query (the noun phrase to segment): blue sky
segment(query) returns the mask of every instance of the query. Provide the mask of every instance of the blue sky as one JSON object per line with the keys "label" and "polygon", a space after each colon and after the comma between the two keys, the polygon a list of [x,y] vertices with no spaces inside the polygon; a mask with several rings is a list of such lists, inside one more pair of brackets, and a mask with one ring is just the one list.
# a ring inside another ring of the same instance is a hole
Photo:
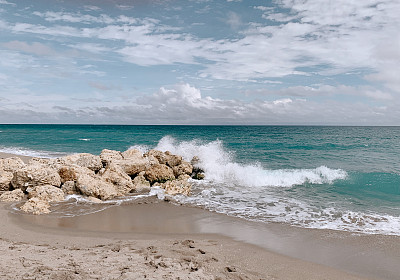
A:
{"label": "blue sky", "polygon": [[144,1],[108,0],[32,1],[0,0],[0,123],[197,124],[312,124],[347,125],[400,125],[400,18],[400,2],[396,0],[330,1],[302,0],[252,1],[238,0]]}

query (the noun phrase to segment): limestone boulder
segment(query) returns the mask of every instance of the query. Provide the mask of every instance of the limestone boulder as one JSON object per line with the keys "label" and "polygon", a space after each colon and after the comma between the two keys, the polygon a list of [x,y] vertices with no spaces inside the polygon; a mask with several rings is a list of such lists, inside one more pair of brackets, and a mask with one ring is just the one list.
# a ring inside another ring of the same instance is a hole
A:
{"label": "limestone boulder", "polygon": [[50,206],[49,202],[42,200],[36,197],[34,197],[30,199],[23,205],[22,205],[20,209],[25,212],[35,214],[35,215],[44,214],[50,213]]}
{"label": "limestone boulder", "polygon": [[76,165],[62,165],[64,166],[59,166],[58,171],[59,176],[60,174],[61,182],[63,183],[69,181],[76,181],[78,177],[82,174],[85,174],[90,176],[94,176],[95,172],[85,167],[83,167]]}
{"label": "limestone boulder", "polygon": [[133,184],[134,186],[133,191],[138,192],[146,192],[150,190],[150,182],[145,179],[144,174],[146,172],[143,172],[137,176],[133,179]]}
{"label": "limestone boulder", "polygon": [[193,167],[190,163],[185,161],[181,161],[181,164],[173,167],[174,176],[177,177],[178,177],[181,175],[191,175],[193,171]]}
{"label": "limestone boulder", "polygon": [[194,156],[191,160],[190,162],[192,166],[196,165],[200,163],[200,158],[198,156]]}
{"label": "limestone boulder", "polygon": [[156,182],[163,183],[169,180],[171,180],[175,179],[174,174],[172,168],[169,167],[163,164],[156,164],[145,170],[144,178],[145,177],[152,185]]}
{"label": "limestone boulder", "polygon": [[116,165],[122,168],[123,171],[127,174],[132,177],[134,177],[141,172],[144,171],[152,166],[153,164],[150,159],[151,158],[141,156],[139,157],[134,158],[132,157],[127,159],[117,160],[113,162]]}
{"label": "limestone boulder", "polygon": [[103,201],[97,198],[93,197],[86,197],[87,200],[92,203],[102,203]]}
{"label": "limestone boulder", "polygon": [[45,167],[42,165],[37,164],[33,165],[29,165],[15,171],[13,178],[11,182],[12,186],[16,189],[19,188],[25,191],[27,187],[33,187],[41,185],[50,185],[59,187],[61,184],[61,179],[57,171],[51,168]]}
{"label": "limestone boulder", "polygon": [[98,198],[102,200],[106,200],[111,199],[119,195],[114,185],[101,179],[101,178],[84,174],[81,174],[78,178],[76,184],[76,188],[83,194],[87,196]]}
{"label": "limestone boulder", "polygon": [[123,159],[127,159],[134,158],[134,159],[138,158],[142,158],[143,156],[142,152],[138,151],[140,150],[134,149],[129,149],[127,150],[123,152],[122,151],[122,155]]}
{"label": "limestone boulder", "polygon": [[203,180],[205,178],[205,174],[202,172],[196,172],[192,173],[192,178],[198,180]]}
{"label": "limestone boulder", "polygon": [[7,191],[3,193],[0,197],[0,201],[9,202],[20,201],[24,199],[25,197],[25,196],[24,192],[20,189],[18,189],[11,191]]}
{"label": "limestone boulder", "polygon": [[190,195],[191,187],[192,187],[190,183],[186,180],[175,180],[171,181],[168,181],[164,183],[160,184],[160,185],[164,190],[166,194],[171,195],[175,195],[180,194],[188,196]]}
{"label": "limestone boulder", "polygon": [[146,153],[147,156],[152,156],[156,158],[158,160],[159,164],[163,164],[167,165],[172,168],[173,167],[178,165],[181,164],[182,160],[182,157],[180,156],[171,154],[169,151],[164,152],[157,150],[151,150]]}
{"label": "limestone boulder", "polygon": [[134,185],[133,184],[130,176],[128,176],[120,166],[113,164],[115,163],[110,163],[105,169],[101,176],[102,180],[103,180],[114,185],[116,190],[119,194],[120,195],[125,195],[132,191],[134,189]]}
{"label": "limestone boulder", "polygon": [[51,202],[59,202],[64,200],[64,192],[59,188],[49,185],[41,185],[43,186],[38,186],[31,188],[27,188],[28,196],[29,200],[31,198],[37,198],[44,201]]}
{"label": "limestone boulder", "polygon": [[8,171],[0,170],[0,191],[7,191],[10,189],[11,185],[11,181],[13,177],[13,173]]}
{"label": "limestone boulder", "polygon": [[163,154],[165,154],[167,158],[167,160],[166,164],[170,167],[172,168],[181,164],[182,162],[182,157],[180,156],[171,154],[169,151],[167,151]]}
{"label": "limestone boulder", "polygon": [[168,158],[166,154],[161,151],[157,150],[150,150],[144,155],[149,156],[151,156],[157,159],[160,165],[161,164],[167,164]]}
{"label": "limestone boulder", "polygon": [[66,165],[76,165],[87,168],[91,170],[96,172],[100,170],[103,167],[101,158],[98,156],[87,153],[82,153],[78,154],[75,154],[60,158],[60,161]]}
{"label": "limestone boulder", "polygon": [[180,175],[178,178],[177,176],[177,180],[183,180],[188,181],[191,177],[190,176],[186,174],[184,174]]}
{"label": "limestone boulder", "polygon": [[80,194],[76,187],[74,181],[67,181],[62,184],[61,189],[64,193],[66,195]]}
{"label": "limestone boulder", "polygon": [[0,170],[8,171],[9,172],[13,172],[22,168],[26,166],[25,164],[20,158],[16,157],[12,157],[8,158],[0,159]]}
{"label": "limestone boulder", "polygon": [[100,155],[100,158],[103,164],[106,165],[110,163],[115,160],[122,160],[123,158],[121,152],[113,150],[103,149]]}
{"label": "limestone boulder", "polygon": [[54,159],[46,158],[40,158],[34,157],[29,160],[28,165],[40,164],[45,165],[50,165],[50,163],[54,161]]}
{"label": "limestone boulder", "polygon": [[61,157],[62,158],[33,158],[29,161],[28,165],[41,165],[47,168],[51,168],[55,170],[57,170],[61,168],[63,166],[71,164],[71,162],[69,162],[67,163],[65,159]]}
{"label": "limestone boulder", "polygon": [[78,176],[78,172],[76,171],[74,167],[68,166],[62,166],[58,171],[61,181],[61,183],[64,183],[68,181],[76,181]]}

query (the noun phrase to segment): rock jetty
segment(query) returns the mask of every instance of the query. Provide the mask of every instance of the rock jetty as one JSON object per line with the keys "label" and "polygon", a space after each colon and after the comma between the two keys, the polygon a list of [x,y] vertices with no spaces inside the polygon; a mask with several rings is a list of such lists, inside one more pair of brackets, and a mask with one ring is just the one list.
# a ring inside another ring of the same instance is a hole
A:
{"label": "rock jetty", "polygon": [[180,194],[189,196],[192,186],[189,180],[191,178],[199,179],[205,177],[201,170],[193,164],[198,162],[197,156],[190,162],[185,161],[181,156],[156,150],[151,150],[144,154],[134,148],[123,152],[105,149],[98,155],[83,153],[70,155],[58,158],[33,158],[26,164],[18,157],[0,159],[0,201],[27,201],[19,208],[23,211],[35,214],[50,213],[50,203],[63,201],[66,195],[76,194],[86,196],[91,202],[99,202],[124,196],[134,193],[149,192],[152,186],[162,187],[167,195],[173,195]]}

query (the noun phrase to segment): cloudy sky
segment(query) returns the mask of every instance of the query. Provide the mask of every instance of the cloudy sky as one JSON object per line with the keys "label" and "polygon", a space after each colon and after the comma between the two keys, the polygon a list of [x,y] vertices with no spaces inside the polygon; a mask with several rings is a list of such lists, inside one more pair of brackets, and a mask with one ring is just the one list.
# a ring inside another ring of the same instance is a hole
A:
{"label": "cloudy sky", "polygon": [[129,0],[34,0],[0,0],[0,123],[193,124],[306,124],[351,125],[400,125],[400,0],[278,0],[274,1],[232,0]]}

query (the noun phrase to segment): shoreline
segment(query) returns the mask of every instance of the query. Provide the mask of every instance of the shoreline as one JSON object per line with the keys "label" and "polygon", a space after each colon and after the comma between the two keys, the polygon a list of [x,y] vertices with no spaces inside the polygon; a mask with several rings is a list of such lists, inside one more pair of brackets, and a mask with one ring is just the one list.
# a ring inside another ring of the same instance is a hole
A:
{"label": "shoreline", "polygon": [[365,277],[373,279],[395,279],[400,272],[398,265],[400,258],[400,238],[396,236],[370,235],[362,235],[339,231],[298,228],[288,225],[272,223],[272,224],[259,223],[212,212],[198,208],[183,206],[179,206],[163,201],[149,201],[145,203],[133,203],[116,206],[91,214],[72,217],[61,218],[50,215],[44,215],[36,216],[28,214],[10,213],[11,221],[22,227],[37,232],[43,233],[49,231],[55,234],[63,234],[90,235],[96,237],[108,237],[112,235],[121,239],[127,239],[142,240],[150,237],[155,240],[186,239],[206,239],[211,238],[241,244],[238,246],[255,247],[262,252],[267,252],[274,255],[285,256],[289,259],[301,262],[304,268],[305,263]]}
{"label": "shoreline", "polygon": [[[117,271],[122,275],[140,278],[145,274],[154,279],[176,279],[177,274],[183,279],[238,279],[394,279],[399,275],[400,247],[399,237],[372,235],[357,235],[346,232],[297,228],[280,224],[263,224],[211,212],[202,209],[176,205],[160,201],[150,201],[145,204],[133,204],[116,206],[91,214],[68,218],[61,218],[50,215],[35,216],[30,214],[12,213],[8,203],[0,203],[0,247],[7,256],[0,265],[3,275],[16,275],[21,276],[25,273],[34,272],[39,279],[48,279],[46,275],[66,273],[72,277],[67,279],[81,279],[79,273],[85,277],[92,276],[82,265],[88,263],[94,270],[105,270],[112,274]],[[32,253],[43,249],[48,255],[50,263],[53,258],[68,260],[65,256],[73,256],[76,266],[66,267],[56,262],[46,265],[50,267],[50,271],[38,272],[43,264],[40,259],[32,259]],[[111,250],[114,262],[102,261],[88,256],[109,255]],[[135,264],[141,269],[121,269],[121,265],[129,265],[128,258],[136,259]],[[24,264],[17,261],[20,257],[31,260],[34,264],[25,269]],[[78,266],[81,270],[76,277],[74,269]],[[135,248],[128,252],[120,248]],[[170,262],[164,268],[162,262]],[[14,249],[20,247],[20,254]]]}
{"label": "shoreline", "polygon": [[[85,278],[65,278],[69,279],[84,279],[91,274],[82,267],[89,265],[93,271],[104,270],[105,273],[120,272],[127,264],[128,259],[136,259],[131,276],[136,277],[147,275],[152,279],[177,279],[177,275],[183,279],[375,279],[358,276],[333,268],[276,253],[263,248],[215,233],[198,232],[182,227],[178,233],[170,229],[163,233],[162,226],[154,231],[139,228],[139,232],[131,231],[120,232],[110,231],[107,227],[97,232],[95,225],[101,226],[108,223],[121,223],[116,219],[100,220],[92,214],[70,218],[52,218],[48,216],[39,216],[10,213],[9,207],[2,203],[0,211],[0,248],[6,253],[0,266],[3,275],[9,271],[14,275],[26,270],[33,272],[38,279],[46,279],[38,269],[45,264],[54,273],[66,272],[69,276],[75,274],[72,268],[80,267],[79,273]],[[165,215],[171,214],[170,208],[177,213],[181,221],[184,215],[188,217],[194,212],[203,217],[209,215],[200,209],[176,209],[180,207],[165,203],[164,204],[130,205],[139,215],[147,216],[142,221],[146,223],[151,222],[148,218],[155,213],[147,213],[148,207],[160,210],[160,222]],[[60,258],[63,262],[73,259],[76,264],[69,268],[52,263],[52,258]],[[18,261],[21,257],[35,264],[26,269]],[[126,206],[117,206],[94,214],[100,215],[109,214],[113,217],[115,213],[106,213],[111,209],[120,209]],[[104,261],[97,263],[99,256],[109,258],[111,253],[114,262]],[[46,259],[29,253],[41,250],[46,254]],[[192,221],[200,221],[197,216]],[[163,265],[168,259],[169,265]],[[20,254],[15,254],[18,247]],[[170,222],[164,218],[165,223]],[[162,209],[156,208],[161,205]],[[143,266],[142,270],[137,268]]]}

